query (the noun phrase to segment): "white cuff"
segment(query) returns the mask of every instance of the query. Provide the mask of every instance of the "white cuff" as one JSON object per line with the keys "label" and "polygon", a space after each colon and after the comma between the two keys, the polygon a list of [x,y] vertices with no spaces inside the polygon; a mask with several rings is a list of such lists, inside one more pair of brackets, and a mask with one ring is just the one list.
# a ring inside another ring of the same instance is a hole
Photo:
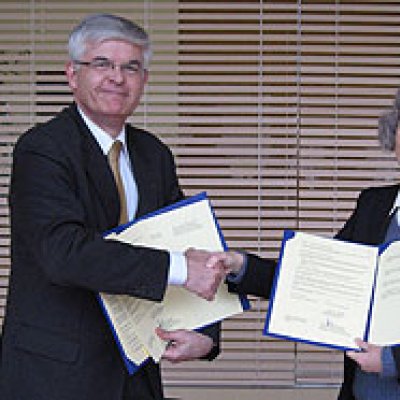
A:
{"label": "white cuff", "polygon": [[183,253],[177,252],[170,252],[170,264],[168,280],[168,284],[173,285],[182,285],[186,282],[187,278],[187,263],[186,258]]}

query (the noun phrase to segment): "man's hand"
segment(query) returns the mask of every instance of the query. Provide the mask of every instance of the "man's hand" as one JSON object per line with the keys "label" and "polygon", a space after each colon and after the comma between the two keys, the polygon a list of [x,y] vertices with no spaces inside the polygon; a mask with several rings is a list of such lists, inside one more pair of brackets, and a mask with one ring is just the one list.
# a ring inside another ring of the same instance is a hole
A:
{"label": "man's hand", "polygon": [[178,363],[184,361],[194,360],[206,355],[210,352],[213,346],[213,342],[211,338],[203,334],[192,331],[185,330],[167,331],[157,327],[156,331],[157,335],[163,340],[168,342],[168,345],[162,357],[162,358],[174,363]]}
{"label": "man's hand", "polygon": [[349,351],[346,353],[348,357],[354,360],[360,367],[363,371],[371,373],[378,373],[382,372],[382,359],[381,361],[382,353],[382,347],[365,342],[360,339],[356,339],[355,341],[357,345],[362,351],[360,352],[353,351]]}
{"label": "man's hand", "polygon": [[187,259],[188,273],[186,282],[183,286],[188,290],[207,300],[213,300],[220,283],[225,278],[226,273],[221,263],[215,262],[212,268],[208,268],[206,264],[212,253],[202,250],[189,249],[184,253]]}
{"label": "man's hand", "polygon": [[207,267],[213,268],[217,265],[222,263],[224,269],[226,273],[234,272],[232,273],[238,273],[242,267],[244,262],[244,257],[241,253],[233,251],[228,251],[226,252],[218,252],[212,253],[210,257],[207,262]]}

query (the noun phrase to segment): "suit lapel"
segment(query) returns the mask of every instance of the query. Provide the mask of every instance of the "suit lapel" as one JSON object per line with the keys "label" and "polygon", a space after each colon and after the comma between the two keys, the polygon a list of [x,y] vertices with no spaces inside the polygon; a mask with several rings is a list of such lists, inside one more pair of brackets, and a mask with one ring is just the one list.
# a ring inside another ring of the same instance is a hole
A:
{"label": "suit lapel", "polygon": [[377,243],[381,243],[384,241],[387,229],[390,222],[390,214],[394,204],[397,194],[399,190],[399,185],[393,185],[385,188],[385,190],[380,190],[377,194],[375,209],[374,215],[370,217],[376,221],[378,228],[376,232],[376,239]]}
{"label": "suit lapel", "polygon": [[94,140],[87,140],[85,151],[87,151],[87,172],[90,182],[95,189],[105,214],[107,216],[107,220],[112,221],[112,225],[114,226],[118,224],[120,211],[118,192],[115,185],[113,176],[106,157],[102,152],[97,143],[95,142],[93,137],[90,138]]}
{"label": "suit lapel", "polygon": [[118,193],[115,185],[113,176],[106,157],[95,139],[85,124],[78,111],[75,104],[68,109],[70,114],[75,122],[81,137],[83,165],[85,165],[89,184],[93,187],[96,194],[96,198],[100,202],[107,220],[110,226],[116,226],[119,219],[119,202]]}

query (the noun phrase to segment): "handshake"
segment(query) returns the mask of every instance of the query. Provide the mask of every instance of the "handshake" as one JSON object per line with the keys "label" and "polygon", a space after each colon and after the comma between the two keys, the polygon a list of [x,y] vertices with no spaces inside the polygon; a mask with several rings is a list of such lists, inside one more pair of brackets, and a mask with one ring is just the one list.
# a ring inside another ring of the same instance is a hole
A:
{"label": "handshake", "polygon": [[187,280],[183,286],[189,291],[209,301],[213,300],[218,288],[220,284],[225,278],[227,274],[239,272],[242,267],[244,262],[244,258],[243,254],[234,251],[220,252],[212,252],[190,248],[184,252],[187,262]]}

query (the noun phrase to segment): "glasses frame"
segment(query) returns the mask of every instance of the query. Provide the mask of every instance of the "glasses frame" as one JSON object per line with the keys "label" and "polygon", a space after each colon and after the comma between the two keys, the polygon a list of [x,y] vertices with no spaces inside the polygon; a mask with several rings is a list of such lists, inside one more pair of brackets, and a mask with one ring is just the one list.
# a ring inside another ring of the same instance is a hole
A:
{"label": "glasses frame", "polygon": [[112,60],[106,57],[97,57],[89,61],[77,60],[73,60],[73,64],[85,66],[103,74],[108,73],[108,74],[117,70],[118,69],[123,75],[128,76],[134,76],[144,71],[144,69],[141,62],[137,60],[132,60],[126,63],[118,64]]}

